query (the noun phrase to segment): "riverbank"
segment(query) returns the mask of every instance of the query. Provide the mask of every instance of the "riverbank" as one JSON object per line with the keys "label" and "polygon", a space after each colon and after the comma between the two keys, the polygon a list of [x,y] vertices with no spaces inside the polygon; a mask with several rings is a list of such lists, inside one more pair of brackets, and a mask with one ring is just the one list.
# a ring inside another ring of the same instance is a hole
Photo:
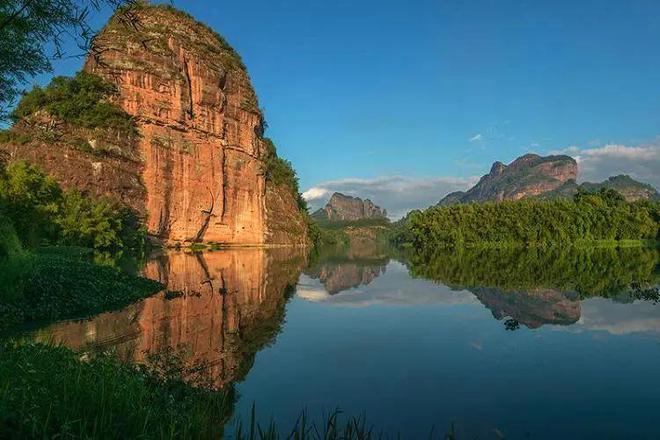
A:
{"label": "riverbank", "polygon": [[0,293],[0,314],[3,318],[0,323],[0,331],[4,331],[20,325],[34,325],[55,320],[82,317],[105,311],[117,309],[158,292],[164,288],[160,283],[124,273],[120,269],[106,265],[95,264],[89,255],[66,248],[56,247],[31,252],[23,251],[13,255],[0,264],[0,282],[3,287]]}

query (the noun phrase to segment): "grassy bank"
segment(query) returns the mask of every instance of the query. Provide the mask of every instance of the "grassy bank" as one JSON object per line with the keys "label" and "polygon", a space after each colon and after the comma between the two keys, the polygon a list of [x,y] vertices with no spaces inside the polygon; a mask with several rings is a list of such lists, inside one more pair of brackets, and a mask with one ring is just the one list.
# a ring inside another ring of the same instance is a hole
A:
{"label": "grassy bank", "polygon": [[221,438],[224,424],[230,416],[234,401],[233,389],[219,392],[206,387],[191,387],[180,379],[175,363],[164,369],[162,363],[154,362],[153,366],[141,367],[123,364],[108,356],[100,356],[84,361],[68,349],[35,344],[16,345],[8,344],[0,348],[0,438],[133,438],[154,439],[175,438],[180,439]]}
{"label": "grassy bank", "polygon": [[0,264],[0,283],[3,287],[0,291],[0,331],[28,322],[57,320],[84,316],[121,307],[158,292],[162,287],[159,283],[146,279],[125,274],[116,268],[95,264],[84,257],[75,257],[55,252],[24,252]]}

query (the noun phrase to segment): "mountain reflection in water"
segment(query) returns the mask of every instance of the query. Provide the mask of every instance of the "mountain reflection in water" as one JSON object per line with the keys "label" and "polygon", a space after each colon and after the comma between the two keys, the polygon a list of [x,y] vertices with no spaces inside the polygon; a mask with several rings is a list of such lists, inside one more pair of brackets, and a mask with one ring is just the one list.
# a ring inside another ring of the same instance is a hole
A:
{"label": "mountain reflection in water", "polygon": [[[188,367],[199,367],[215,386],[238,391],[235,414],[246,416],[254,403],[283,427],[294,426],[302,407],[318,412],[339,406],[350,415],[368,411],[370,422],[386,432],[406,432],[406,438],[425,438],[430,426],[446,427],[455,422],[463,438],[492,438],[494,427],[513,438],[564,438],[568,431],[577,438],[625,437],[648,438],[656,429],[648,412],[660,405],[660,387],[655,380],[655,366],[660,360],[660,309],[658,305],[658,250],[648,249],[551,249],[465,250],[423,255],[361,245],[358,249],[336,249],[309,256],[292,249],[245,249],[198,253],[170,253],[148,261],[144,274],[165,284],[168,290],[124,309],[83,320],[56,323],[33,334],[41,340],[51,339],[93,356],[96,351],[113,351],[126,361],[145,362],[151,354],[178,351]],[[580,411],[581,424],[563,418],[567,410]],[[608,392],[613,377],[626,384]]]}
{"label": "mountain reflection in water", "polygon": [[305,260],[300,252],[290,249],[243,249],[224,252],[188,253],[169,253],[149,261],[144,271],[146,277],[160,281],[166,286],[166,291],[129,306],[120,311],[104,313],[87,320],[59,322],[39,331],[35,336],[42,340],[52,340],[79,351],[114,350],[122,359],[140,363],[145,362],[148,356],[173,351],[182,358],[187,368],[202,368],[215,386],[220,387],[229,382],[242,379],[251,367],[256,352],[272,341],[279,330],[283,320],[285,303],[291,295]]}

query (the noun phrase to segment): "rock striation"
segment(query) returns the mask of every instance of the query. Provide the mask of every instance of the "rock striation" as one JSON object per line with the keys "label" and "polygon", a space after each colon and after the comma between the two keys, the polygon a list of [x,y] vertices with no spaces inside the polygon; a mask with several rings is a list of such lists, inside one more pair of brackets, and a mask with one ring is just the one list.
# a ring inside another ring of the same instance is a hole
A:
{"label": "rock striation", "polygon": [[335,192],[331,197],[325,207],[317,211],[313,214],[313,218],[321,220],[338,221],[352,221],[364,219],[387,219],[387,211],[376,205],[369,199],[364,200],[358,197],[354,197]]}
{"label": "rock striation", "polygon": [[577,164],[573,158],[563,155],[542,157],[535,154],[526,154],[516,159],[507,166],[498,161],[493,164],[489,173],[483,176],[475,186],[465,192],[455,192],[449,194],[438,203],[443,206],[461,203],[510,200],[516,200],[527,197],[537,196],[558,189],[567,182],[576,180],[578,171]]}
{"label": "rock striation", "polygon": [[[119,93],[111,100],[133,117],[139,132],[132,161],[121,161],[70,151],[26,150],[24,154],[65,184],[96,194],[99,182],[104,182],[101,193],[117,197],[142,214],[150,233],[164,241],[213,242],[237,245],[269,244],[307,244],[307,228],[304,215],[297,205],[297,195],[293,189],[267,181],[264,170],[264,119],[248,74],[239,56],[221,36],[188,15],[169,6],[139,4],[134,7],[120,9],[96,37],[83,69],[116,85]],[[69,179],[65,168],[78,177]],[[58,162],[67,165],[58,171]]]}

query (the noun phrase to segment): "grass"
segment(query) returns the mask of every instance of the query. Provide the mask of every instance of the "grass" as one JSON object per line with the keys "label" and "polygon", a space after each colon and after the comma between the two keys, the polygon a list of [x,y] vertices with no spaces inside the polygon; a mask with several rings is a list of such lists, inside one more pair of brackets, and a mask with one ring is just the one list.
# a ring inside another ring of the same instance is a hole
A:
{"label": "grass", "polygon": [[0,330],[5,330],[24,323],[73,318],[122,307],[159,291],[163,287],[157,282],[125,274],[119,270],[109,266],[97,265],[84,256],[74,257],[79,250],[69,248],[61,252],[51,248],[48,252],[25,253],[5,260],[0,266],[0,314],[3,318],[0,322]]}
{"label": "grass", "polygon": [[0,349],[0,438],[105,438],[178,439],[221,438],[224,424],[231,414],[235,397],[232,389],[217,391],[203,385],[193,387],[181,380],[176,357],[155,360],[147,366],[135,366],[121,363],[112,356],[102,355],[83,361],[73,352],[65,348],[32,343],[24,344],[8,343]]}

